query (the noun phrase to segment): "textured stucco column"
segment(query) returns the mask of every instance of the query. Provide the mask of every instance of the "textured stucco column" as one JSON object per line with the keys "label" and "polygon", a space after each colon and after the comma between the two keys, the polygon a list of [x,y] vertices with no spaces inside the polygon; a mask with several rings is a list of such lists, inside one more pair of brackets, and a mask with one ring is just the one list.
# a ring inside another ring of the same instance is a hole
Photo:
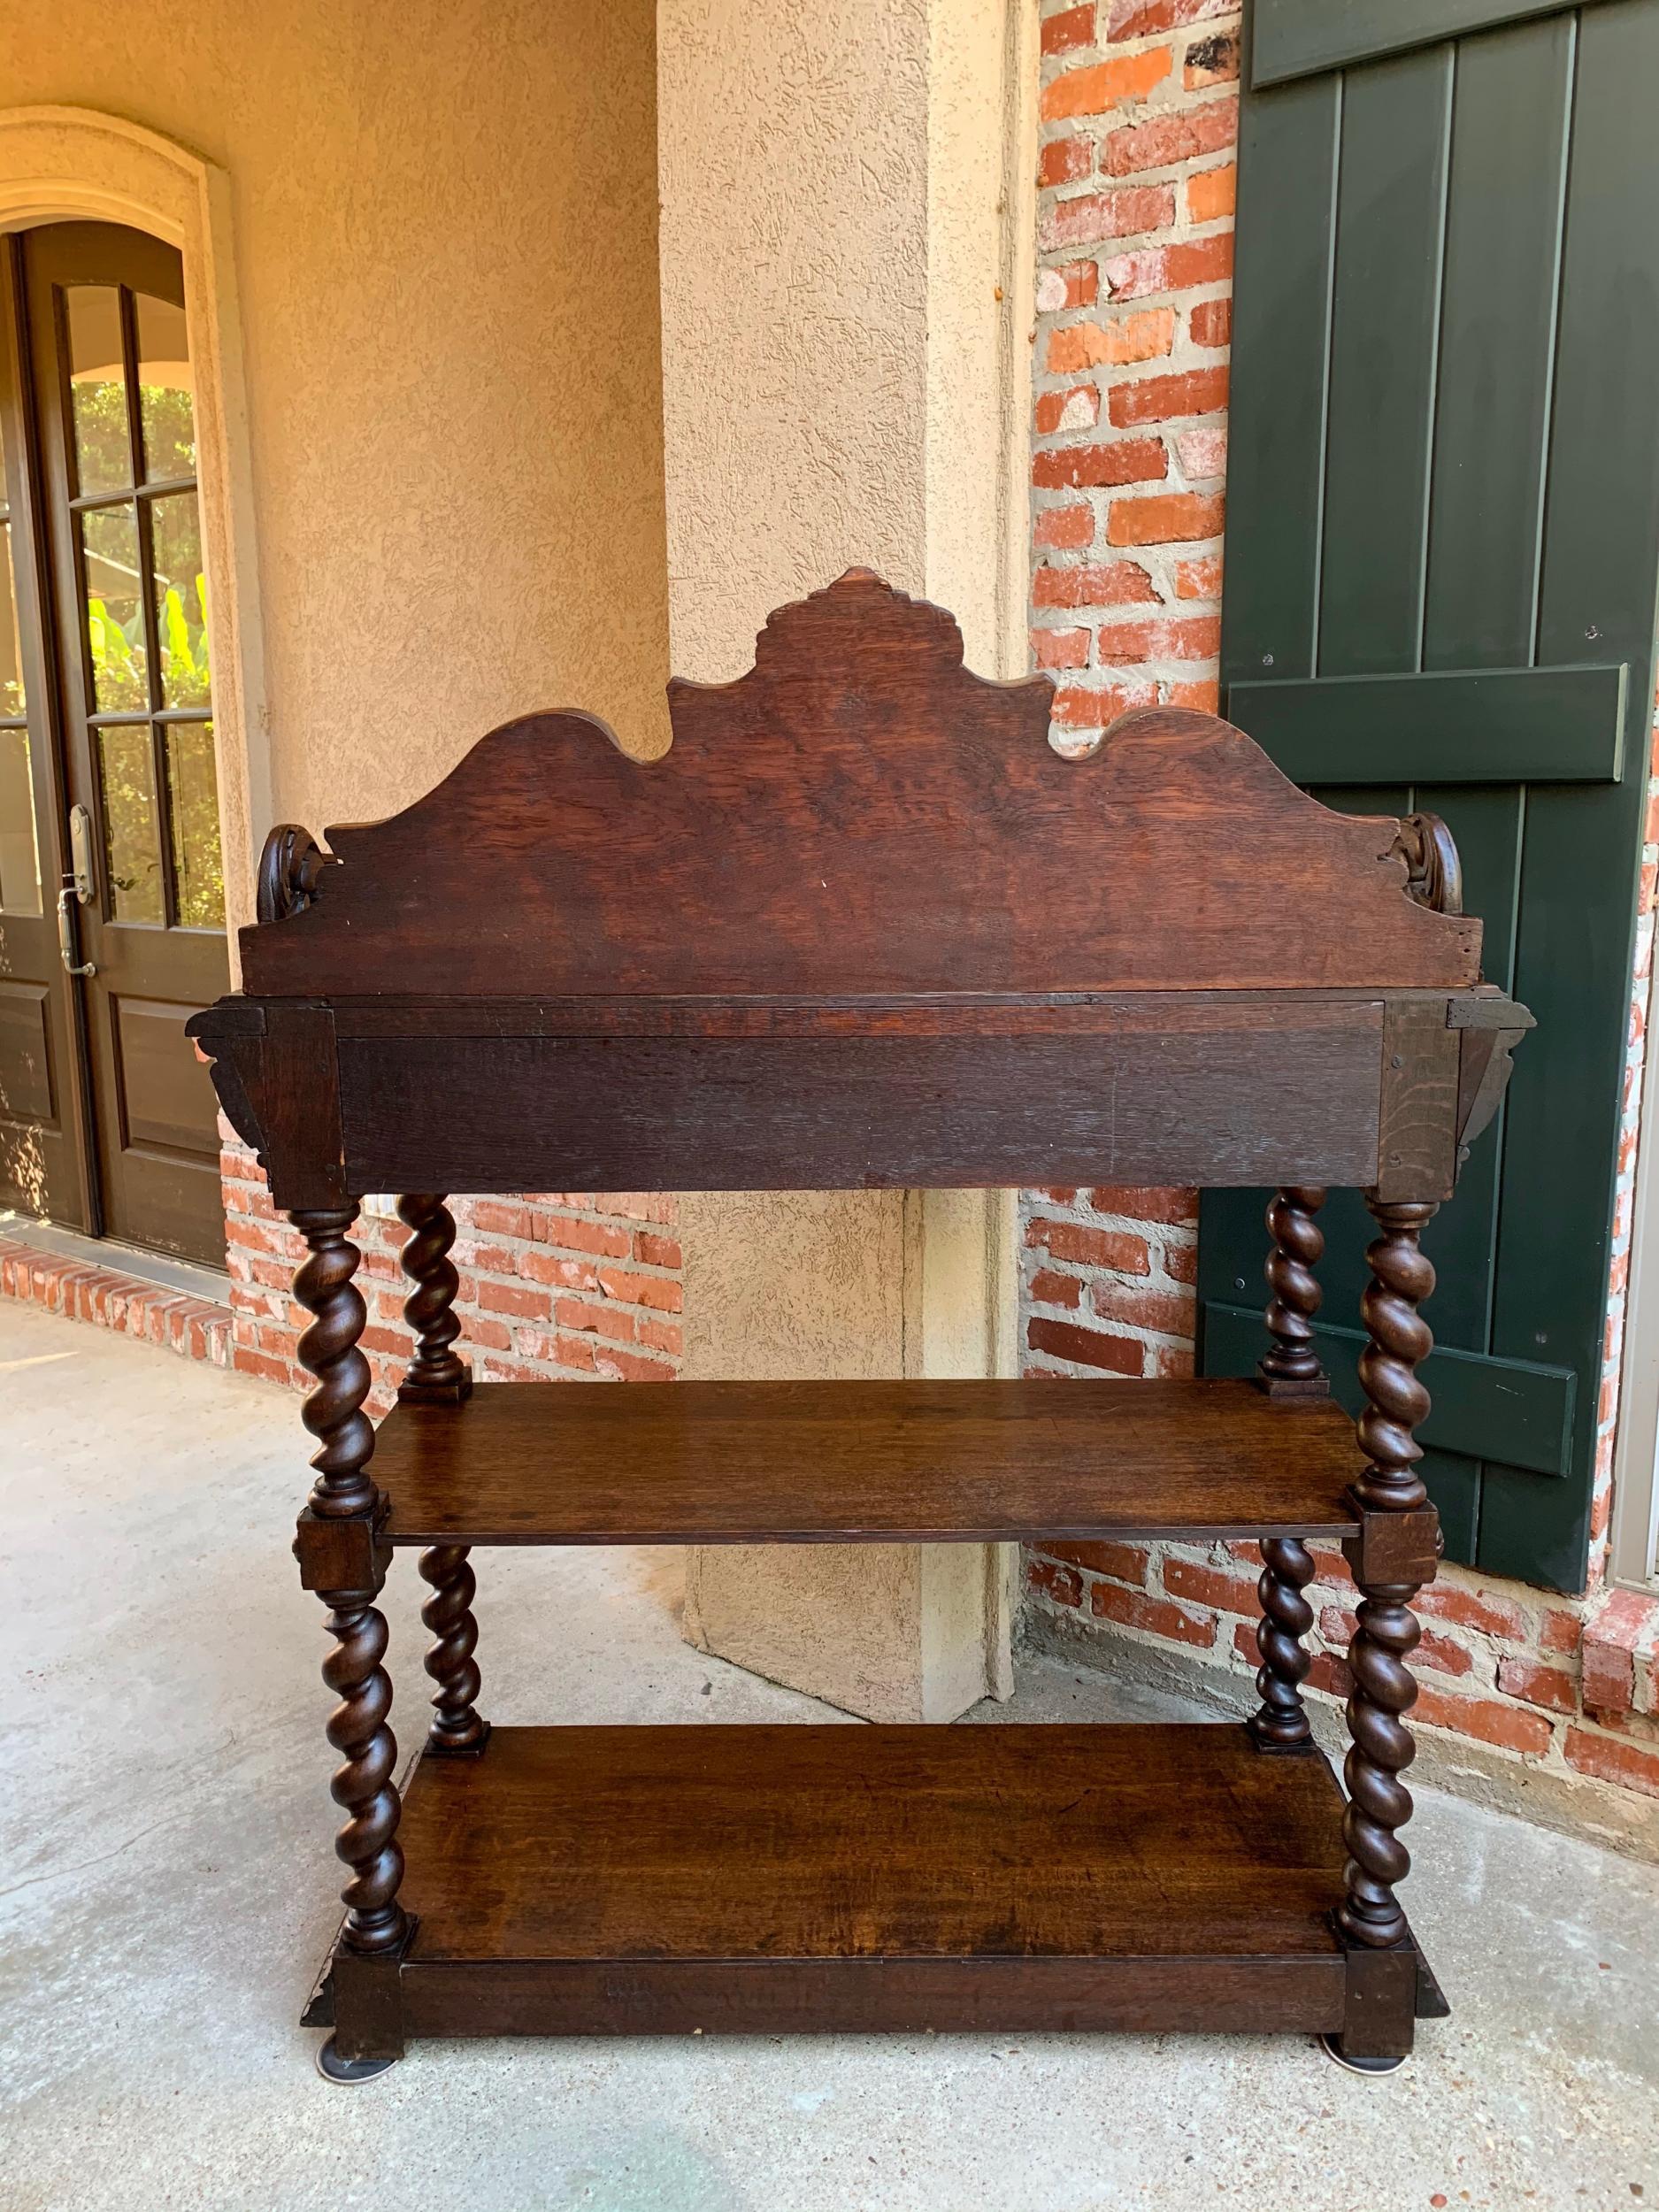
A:
{"label": "textured stucco column", "polygon": [[[1035,8],[1025,0],[662,0],[658,12],[658,110],[664,417],[672,661],[677,673],[711,681],[741,672],[768,611],[859,563],[952,608],[964,625],[970,664],[990,676],[1024,672],[1025,439],[1033,156],[1025,93],[1035,85]],[[1011,1371],[1015,1339],[1012,1209],[1002,1193],[685,1195],[687,1378],[967,1374]],[[995,1548],[708,1548],[691,1556],[686,1633],[706,1648],[871,1717],[946,1719],[1009,1686],[1010,1563]]]}

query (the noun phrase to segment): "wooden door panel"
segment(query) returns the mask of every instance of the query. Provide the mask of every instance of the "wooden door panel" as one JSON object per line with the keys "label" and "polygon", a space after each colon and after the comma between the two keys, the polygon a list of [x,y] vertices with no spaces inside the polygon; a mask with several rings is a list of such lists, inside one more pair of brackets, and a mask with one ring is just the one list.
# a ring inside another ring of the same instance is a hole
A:
{"label": "wooden door panel", "polygon": [[73,223],[26,234],[23,261],[51,575],[66,804],[85,807],[91,823],[93,896],[73,909],[81,956],[90,970],[81,984],[102,1226],[121,1238],[219,1265],[225,1255],[215,1100],[182,1030],[186,1019],[227,987],[211,695],[211,648],[194,479],[194,396],[184,338],[181,262],[161,242],[107,226]]}
{"label": "wooden door panel", "polygon": [[40,985],[0,980],[0,1116],[10,1121],[40,1121],[55,1126],[58,1117],[51,1077],[47,1025],[47,987]]}
{"label": "wooden door panel", "polygon": [[59,839],[62,796],[56,701],[46,647],[46,614],[38,587],[44,571],[43,533],[34,469],[27,365],[21,342],[19,242],[0,237],[0,1203],[90,1231],[97,1226],[90,1179],[78,1005],[60,960],[54,904],[62,864]]}
{"label": "wooden door panel", "polygon": [[[184,1025],[202,1006],[110,995],[104,1002],[111,1029],[101,1056],[111,1071],[118,1104],[117,1127],[103,1138],[121,1148],[107,1182],[111,1194],[109,1225],[114,1234],[129,1237],[142,1228],[145,1242],[188,1253],[198,1250],[192,1229],[202,1210],[220,1209],[216,1101],[209,1074],[183,1035]],[[123,1207],[124,1194],[136,1186],[142,1192],[142,1210],[130,1217]],[[214,1250],[222,1263],[222,1229]]]}
{"label": "wooden door panel", "polygon": [[[1570,1383],[1565,1471],[1503,1460],[1500,1424],[1486,1456],[1435,1449],[1426,1468],[1454,1555],[1491,1571],[1577,1588],[1585,1571],[1654,686],[1654,611],[1659,577],[1659,416],[1645,367],[1659,338],[1659,154],[1642,91],[1659,73],[1659,0],[1614,0],[1580,11],[1412,0],[1411,20],[1356,3],[1317,12],[1351,66],[1270,89],[1260,70],[1242,111],[1224,679],[1228,712],[1297,780],[1348,810],[1440,812],[1461,845],[1467,909],[1486,923],[1485,972],[1533,1009],[1539,1038],[1425,1245],[1448,1286],[1429,1309],[1438,1340],[1480,1361],[1529,1363]],[[1231,1372],[1243,1352],[1220,1310],[1257,1283],[1264,1238],[1253,1197],[1207,1194],[1200,1243],[1206,1363]],[[1330,1205],[1325,1321],[1351,1324],[1363,1282],[1364,1218],[1342,1194]],[[1287,0],[1256,14],[1257,57],[1270,18],[1313,37],[1313,15]]]}
{"label": "wooden door panel", "polygon": [[202,1141],[204,1129],[211,1127],[216,1107],[210,1077],[184,1039],[184,1024],[203,1008],[140,999],[111,999],[122,1111],[122,1132],[126,1143],[200,1156],[207,1150]]}

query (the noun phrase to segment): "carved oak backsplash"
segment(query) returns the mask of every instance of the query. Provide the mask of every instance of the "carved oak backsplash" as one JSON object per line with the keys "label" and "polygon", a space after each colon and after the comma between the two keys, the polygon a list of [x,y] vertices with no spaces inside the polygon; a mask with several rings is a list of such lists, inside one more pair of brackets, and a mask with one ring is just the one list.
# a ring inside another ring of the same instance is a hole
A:
{"label": "carved oak backsplash", "polygon": [[[1068,762],[1048,745],[1050,680],[989,682],[965,669],[960,630],[950,615],[855,570],[769,618],[749,672],[728,684],[670,683],[673,747],[654,762],[625,756],[603,722],[579,711],[528,714],[485,735],[435,789],[384,823],[328,830],[330,861],[302,830],[274,832],[261,881],[261,924],[241,933],[244,991],[255,996],[796,994],[1470,987],[1479,976],[1480,924],[1425,904],[1422,853],[1394,819],[1340,816],[1297,791],[1247,736],[1211,716],[1171,708],[1123,718],[1090,757]],[[1414,899],[1402,852],[1417,853]]]}

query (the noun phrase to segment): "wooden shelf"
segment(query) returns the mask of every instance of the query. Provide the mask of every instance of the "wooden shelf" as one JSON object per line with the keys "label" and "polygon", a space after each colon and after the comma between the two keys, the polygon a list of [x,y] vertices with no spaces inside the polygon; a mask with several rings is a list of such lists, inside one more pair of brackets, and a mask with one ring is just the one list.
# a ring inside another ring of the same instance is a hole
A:
{"label": "wooden shelf", "polygon": [[371,1472],[392,1502],[387,1532],[393,1543],[695,1543],[1279,1535],[1340,1539],[1360,1525],[1345,1488],[1362,1468],[1351,1421],[1329,1401],[1273,1402],[1245,1380],[1176,1379],[1140,1382],[985,1381],[685,1383],[662,1388],[486,1383],[462,1406],[398,1406],[380,1427]]}
{"label": "wooden shelf", "polygon": [[1322,1755],[1263,1755],[1240,1726],[991,1725],[971,1727],[728,1726],[498,1729],[476,1759],[423,1759],[404,1803],[405,1901],[419,1924],[400,1974],[406,2033],[895,2028],[1208,2027],[1337,2029],[1344,2017],[1346,1955],[1329,1918],[1343,1891],[1340,1790]]}

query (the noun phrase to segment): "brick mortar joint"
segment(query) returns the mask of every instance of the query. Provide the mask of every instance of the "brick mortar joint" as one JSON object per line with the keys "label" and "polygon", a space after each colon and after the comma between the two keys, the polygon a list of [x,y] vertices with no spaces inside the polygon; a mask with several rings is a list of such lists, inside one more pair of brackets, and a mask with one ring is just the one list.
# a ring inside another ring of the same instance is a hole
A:
{"label": "brick mortar joint", "polygon": [[[1227,1628],[1240,1619],[1199,1600],[1099,1575],[1069,1562],[1052,1562],[1055,1570],[1078,1580],[1079,1595],[1064,1599],[1027,1576],[1025,1599],[1045,1617],[1105,1643],[1120,1636],[1184,1663],[1193,1670],[1240,1681],[1253,1678],[1258,1662],[1240,1650]],[[1548,1732],[1538,1750],[1517,1748],[1415,1709],[1405,1717],[1413,1732],[1428,1728],[1445,1740],[1478,1742],[1485,1748],[1526,1767],[1582,1781],[1606,1779],[1575,1766],[1566,1756],[1568,1738],[1574,1733],[1642,1757],[1659,1756],[1659,1734],[1634,1733],[1626,1725],[1607,1725],[1580,1706],[1566,1710],[1533,1705],[1491,1683],[1461,1690],[1455,1686],[1467,1678],[1422,1667],[1416,1670],[1418,1691],[1439,1699],[1441,1712],[1463,1701],[1472,1712],[1498,1710],[1514,1714]],[[1093,1608],[1090,1593],[1097,1584],[1121,1593],[1125,1599],[1146,1599],[1184,1613],[1194,1625],[1209,1625],[1213,1632],[1202,1643],[1164,1634],[1148,1622]],[[1340,1709],[1347,1694],[1309,1678],[1302,1694],[1332,1709]],[[1308,1644],[1315,1658],[1343,1663],[1342,1650],[1313,1636]]]}
{"label": "brick mortar joint", "polygon": [[[1501,1630],[1441,1613],[1431,1601],[1421,1609],[1427,1655],[1417,1670],[1425,1689],[1451,1704],[1465,1701],[1472,1710],[1499,1707],[1557,1724],[1603,1728],[1616,1740],[1646,1747],[1647,1726],[1659,1730],[1638,1670],[1652,1662],[1653,1640],[1659,1632],[1659,1598],[1624,1591],[1627,1632],[1601,1647],[1629,1656],[1631,1696],[1609,1701],[1587,1695],[1587,1672],[1598,1645],[1594,1629],[1608,1611],[1607,1601],[1594,1592],[1576,1600],[1538,1597],[1534,1609],[1492,1592],[1473,1571],[1453,1567],[1430,1587],[1466,1594],[1471,1602],[1510,1610],[1514,1624]],[[1091,1594],[1096,1584],[1207,1611],[1217,1632],[1205,1648],[1223,1655],[1228,1672],[1251,1671],[1256,1661],[1237,1653],[1237,1630],[1255,1630],[1260,1615],[1253,1598],[1256,1560],[1244,1559],[1227,1543],[1180,1545],[1125,1542],[1104,1547],[1139,1555],[1139,1575],[1132,1581],[1102,1565],[1069,1559],[1043,1545],[1030,1546],[1028,1556],[1072,1576],[1079,1586],[1077,1601],[1063,1609],[1079,1617],[1101,1617]],[[1320,1574],[1304,1594],[1316,1616],[1307,1645],[1313,1655],[1343,1663],[1357,1594],[1349,1581],[1332,1582]],[[1502,1671],[1522,1667],[1572,1689],[1572,1706],[1540,1701],[1505,1685]],[[1570,1650],[1545,1642],[1547,1615],[1577,1621],[1580,1640]],[[1171,1567],[1214,1578],[1223,1592],[1202,1594],[1171,1584]],[[1435,1664],[1433,1652],[1461,1652],[1471,1663],[1463,1669]],[[1051,1596],[1037,1579],[1035,1566],[1027,1571],[1036,1595]],[[1326,1632],[1325,1616],[1340,1615],[1339,1627]]]}

